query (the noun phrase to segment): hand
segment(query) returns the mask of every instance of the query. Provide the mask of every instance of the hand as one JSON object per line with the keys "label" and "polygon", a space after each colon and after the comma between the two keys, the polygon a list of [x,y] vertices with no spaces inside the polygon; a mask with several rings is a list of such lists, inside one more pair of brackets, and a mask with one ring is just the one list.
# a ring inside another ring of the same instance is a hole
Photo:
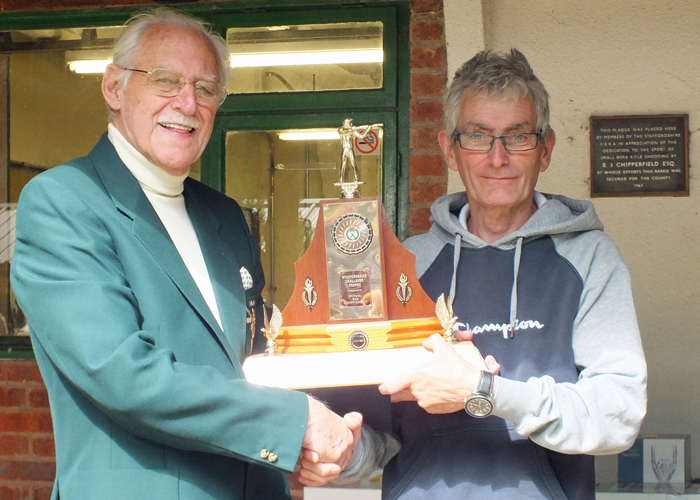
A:
{"label": "hand", "polygon": [[[379,386],[380,393],[391,395],[392,402],[405,401],[417,401],[420,406],[430,413],[451,413],[464,409],[464,401],[475,390],[481,372],[459,355],[440,335],[436,334],[423,342],[423,346],[434,353],[433,360],[410,371],[399,375]],[[485,361],[490,371],[497,370],[501,368],[490,355]],[[468,340],[460,335],[461,340]],[[471,339],[471,332],[467,333]]]}
{"label": "hand", "polygon": [[309,459],[315,463],[336,463],[342,470],[348,462],[353,450],[353,434],[343,419],[334,413],[316,399],[308,396],[309,412],[306,434],[303,441],[302,448],[310,452]]}
{"label": "hand", "polygon": [[[300,457],[301,468],[299,482],[307,486],[323,486],[337,477],[347,464],[347,461],[342,467],[337,463],[327,463],[319,461],[319,457],[317,453],[307,449],[303,449]],[[343,419],[348,428],[351,432],[353,437],[353,442],[350,451],[350,456],[360,441],[362,422],[363,418],[361,414],[354,412],[345,415]]]}
{"label": "hand", "polygon": [[[489,372],[493,373],[495,375],[499,374],[500,369],[500,365],[495,359],[492,355],[487,355],[484,361]],[[473,333],[469,330],[458,330],[454,332],[457,340],[462,341],[471,341],[473,338]],[[495,387],[494,389],[494,395],[495,393]]]}

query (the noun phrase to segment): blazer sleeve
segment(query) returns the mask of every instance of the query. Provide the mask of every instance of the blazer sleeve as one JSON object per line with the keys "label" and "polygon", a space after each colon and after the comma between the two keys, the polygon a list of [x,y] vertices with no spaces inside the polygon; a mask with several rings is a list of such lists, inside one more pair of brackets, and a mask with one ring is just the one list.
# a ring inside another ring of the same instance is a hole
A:
{"label": "blazer sleeve", "polygon": [[[57,371],[101,412],[135,435],[176,448],[219,454],[292,472],[297,461],[308,420],[308,397],[304,393],[255,386],[236,376],[235,370],[225,373],[213,366],[189,365],[179,361],[171,350],[158,345],[158,333],[142,330],[143,320],[138,299],[131,288],[121,260],[119,243],[104,220],[89,193],[93,188],[80,177],[63,171],[42,174],[27,185],[22,194],[18,209],[15,253],[12,262],[12,284],[20,305],[26,314],[33,339],[46,354]],[[274,463],[260,456],[261,447],[266,447],[280,458]],[[197,334],[183,331],[182,335]]]}

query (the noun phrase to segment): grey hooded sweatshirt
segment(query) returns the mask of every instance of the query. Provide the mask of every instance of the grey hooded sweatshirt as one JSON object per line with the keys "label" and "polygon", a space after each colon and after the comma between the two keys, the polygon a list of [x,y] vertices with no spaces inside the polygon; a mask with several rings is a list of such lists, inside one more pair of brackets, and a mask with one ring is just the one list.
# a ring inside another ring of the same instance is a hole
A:
{"label": "grey hooded sweatshirt", "polygon": [[[473,341],[484,356],[492,354],[501,366],[492,416],[478,420],[462,412],[443,415],[430,415],[413,402],[392,404],[393,430],[402,448],[384,468],[382,499],[545,499],[594,500],[595,479],[593,455],[619,453],[632,445],[646,411],[646,368],[633,302],[628,270],[611,239],[607,237],[591,203],[550,195],[523,227],[490,245],[467,231],[458,219],[460,211],[468,201],[464,192],[442,197],[432,205],[432,227],[428,233],[408,239],[404,245],[417,256],[416,264],[422,287],[435,300],[441,293],[454,297],[453,305],[459,328],[473,331]],[[385,463],[396,448],[387,436],[369,431],[357,451],[347,475]]]}

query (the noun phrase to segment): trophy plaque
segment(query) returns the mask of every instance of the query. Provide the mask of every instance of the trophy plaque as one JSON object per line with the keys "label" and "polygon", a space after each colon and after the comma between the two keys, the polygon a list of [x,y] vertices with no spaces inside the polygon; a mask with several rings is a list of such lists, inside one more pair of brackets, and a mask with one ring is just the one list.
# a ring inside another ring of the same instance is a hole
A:
{"label": "trophy plaque", "polygon": [[[378,197],[357,197],[358,180],[355,161],[346,148],[347,137],[364,137],[373,125],[353,126],[351,119],[346,119],[339,131],[343,145],[341,176],[338,185],[342,191],[341,199],[321,201],[316,231],[307,252],[295,263],[295,285],[292,295],[273,328],[267,325],[263,330],[268,339],[266,354],[248,357],[243,367],[248,380],[265,385],[293,388],[306,388],[379,384],[398,373],[430,360],[432,354],[420,345],[431,335],[440,332],[466,359],[485,370],[482,357],[472,342],[454,342],[451,301],[441,296],[436,305],[420,286],[415,269],[415,256],[405,249],[393,232]],[[346,181],[347,165],[352,168],[353,180]],[[274,339],[269,332],[274,329]]]}

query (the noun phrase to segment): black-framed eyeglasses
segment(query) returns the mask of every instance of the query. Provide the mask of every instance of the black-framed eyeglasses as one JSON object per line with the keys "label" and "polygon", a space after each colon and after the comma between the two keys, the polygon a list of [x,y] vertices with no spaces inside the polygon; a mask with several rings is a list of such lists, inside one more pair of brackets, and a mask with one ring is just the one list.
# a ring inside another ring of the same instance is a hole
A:
{"label": "black-framed eyeglasses", "polygon": [[542,133],[517,133],[497,136],[481,133],[458,133],[455,137],[461,148],[466,150],[482,152],[487,152],[491,150],[496,139],[500,139],[506,151],[515,152],[529,151],[537,147],[538,142],[542,140]]}
{"label": "black-framed eyeglasses", "polygon": [[200,80],[195,82],[186,80],[184,76],[180,73],[169,69],[159,68],[149,71],[131,68],[119,68],[123,70],[142,73],[148,76],[149,85],[153,91],[160,95],[168,97],[175,97],[180,93],[186,84],[192,84],[195,90],[195,95],[197,103],[203,106],[210,107],[219,107],[227,97],[226,88],[214,81],[206,80]]}

